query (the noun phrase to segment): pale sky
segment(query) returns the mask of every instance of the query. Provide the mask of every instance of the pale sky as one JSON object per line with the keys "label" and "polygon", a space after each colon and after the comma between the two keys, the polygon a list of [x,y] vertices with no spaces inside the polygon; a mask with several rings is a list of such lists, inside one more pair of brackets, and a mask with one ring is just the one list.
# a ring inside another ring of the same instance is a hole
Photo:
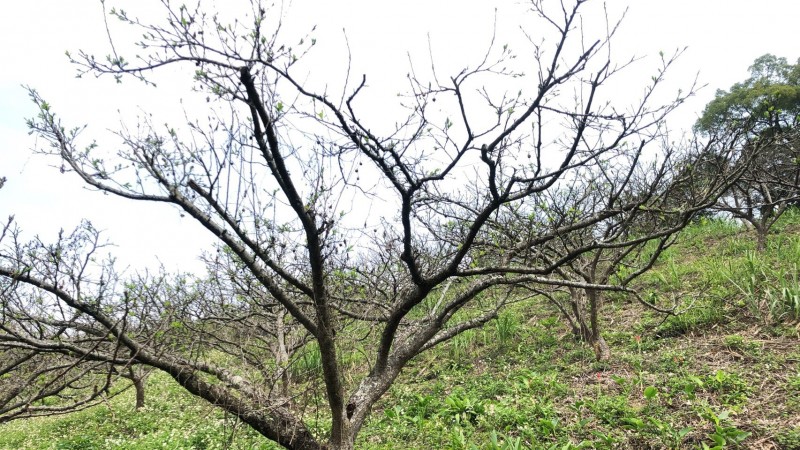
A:
{"label": "pale sky", "polygon": [[[122,118],[130,118],[147,111],[170,113],[177,105],[164,103],[158,90],[148,89],[130,80],[119,86],[109,79],[75,78],[64,52],[87,48],[100,57],[108,52],[100,0],[31,0],[6,2],[0,23],[0,175],[9,179],[0,193],[0,220],[13,213],[28,238],[38,234],[45,240],[53,240],[59,228],[72,229],[83,217],[93,222],[117,247],[114,251],[123,267],[143,268],[160,260],[170,269],[198,270],[197,255],[212,242],[204,231],[169,207],[128,201],[85,190],[75,177],[53,168],[58,162],[30,154],[37,141],[27,134],[24,119],[36,113],[21,84],[35,87],[69,125],[89,124],[88,135],[114,128]],[[495,7],[500,35],[524,58],[525,45],[519,42],[518,16],[526,1],[409,0],[398,2],[368,0],[314,1],[296,0],[285,5],[287,30],[318,28],[314,33],[328,59],[319,57],[325,67],[314,68],[315,80],[340,89],[345,67],[339,56],[344,48],[342,29],[346,29],[356,71],[366,73],[373,93],[391,97],[407,88],[402,82],[409,67],[407,51],[416,64],[428,64],[428,35],[439,72],[446,76],[461,67],[476,62],[488,44]],[[640,55],[643,59],[627,71],[633,86],[643,86],[650,77],[660,50],[666,53],[689,46],[668,78],[671,87],[688,87],[699,72],[699,83],[709,85],[678,111],[671,122],[674,129],[688,129],[716,90],[745,79],[752,60],[768,52],[796,61],[800,54],[800,2],[795,0],[611,0],[606,3],[611,17],[617,17],[625,7],[630,8],[612,47],[618,61]],[[160,2],[149,0],[123,1],[107,0],[107,6],[134,11],[158,10]],[[585,17],[586,27],[598,26],[603,17]],[[631,92],[622,91],[619,98],[630,98]],[[120,27],[112,20],[112,33]],[[537,30],[526,29],[534,37]]]}

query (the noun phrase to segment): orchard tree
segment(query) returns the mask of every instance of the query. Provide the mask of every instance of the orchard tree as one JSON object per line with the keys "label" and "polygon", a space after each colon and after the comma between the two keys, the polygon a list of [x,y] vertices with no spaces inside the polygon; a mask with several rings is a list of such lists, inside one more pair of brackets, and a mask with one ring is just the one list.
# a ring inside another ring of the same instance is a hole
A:
{"label": "orchard tree", "polygon": [[786,59],[767,54],[756,59],[750,69],[751,76],[743,82],[733,85],[729,91],[718,90],[715,99],[710,102],[696,125],[699,130],[711,136],[736,142],[739,148],[738,157],[733,163],[750,167],[725,195],[721,197],[715,208],[747,223],[756,231],[758,250],[763,251],[766,247],[768,231],[785,211],[800,199],[800,132],[798,128],[800,116],[800,61],[792,66]]}
{"label": "orchard tree", "polygon": [[[53,303],[44,291],[31,286],[20,285],[16,278],[6,278],[0,289],[3,310],[0,314],[0,375],[3,379],[0,389],[0,416],[3,420],[63,413],[91,406],[119,393],[130,385],[114,385],[122,378],[129,379],[136,390],[136,408],[144,405],[144,381],[148,370],[137,366],[128,349],[109,336],[107,328],[79,309],[66,308]],[[96,304],[105,303],[103,297],[109,294],[118,278],[109,264],[97,274],[97,285],[93,286],[80,277],[80,271],[88,268],[89,262],[103,245],[97,232],[87,222],[72,233],[60,233],[56,244],[47,244],[40,240],[24,243],[19,240],[19,233],[10,218],[0,236],[8,251],[2,254],[4,261],[11,259],[25,260],[27,265],[18,275],[35,270],[41,279],[59,283],[58,289],[70,289],[59,273],[70,273],[77,276],[71,287],[92,292]],[[130,308],[130,293],[122,301],[106,304],[119,316],[126,315],[132,323],[138,316]],[[152,280],[141,280],[138,286],[144,289]]]}
{"label": "orchard tree", "polygon": [[[28,126],[46,145],[39,150],[95,190],[133,201],[169,204],[204,227],[219,243],[207,280],[161,274],[123,279],[100,253],[103,243],[89,223],[51,243],[21,241],[16,230],[0,241],[1,341],[18,345],[7,352],[56,353],[73,365],[64,368],[74,382],[42,391],[34,378],[20,389],[48,394],[105,392],[116,388],[112,375],[135,365],[166,373],[187,391],[234,416],[268,438],[290,449],[352,449],[370,411],[414,356],[495,318],[509,297],[491,293],[520,286],[553,285],[596,290],[626,290],[625,286],[559,276],[577,258],[614,244],[588,238],[556,258],[513,258],[490,224],[506,210],[524,209],[536,217],[549,210],[560,189],[588,173],[621,180],[662,149],[658,139],[665,116],[693,92],[690,88],[666,104],[651,104],[673,58],[666,57],[642,86],[640,102],[611,106],[618,93],[605,88],[632,60],[613,62],[609,45],[618,24],[608,23],[596,39],[581,24],[596,12],[589,0],[530,1],[530,22],[522,24],[530,45],[519,58],[506,46],[492,45],[471,65],[447,78],[411,70],[409,92],[392,105],[366,108],[367,74],[345,82],[338,91],[306,82],[310,70],[350,74],[347,60],[337,67],[314,65],[315,36],[282,36],[279,13],[253,0],[251,9],[229,22],[205,5],[179,6],[163,1],[164,21],[152,23],[113,9],[110,13],[141,36],[136,58],[126,56],[124,43],[114,41],[107,59],[80,52],[73,56],[81,74],[151,82],[158,71],[187,68],[196,93],[209,109],[195,118],[189,110],[184,125],[167,124],[153,111],[134,126],[126,123],[117,132],[118,143],[83,140],[84,128],[66,125],[37,91],[29,91],[40,112]],[[517,236],[516,248],[533,251],[568,234],[594,235],[613,219],[623,221],[650,202],[620,198],[596,204],[567,225],[537,228]],[[597,199],[620,197],[620,186],[599,182],[586,186]],[[3,413],[5,418],[32,416],[25,397],[12,392],[7,397],[25,400]],[[649,181],[641,195],[658,199],[669,177]],[[317,354],[318,370],[300,370],[308,354]],[[89,376],[104,367],[107,375],[100,384]],[[167,90],[158,90],[163,101],[180,101]],[[64,408],[84,404],[67,398],[59,403]]]}
{"label": "orchard tree", "polygon": [[[586,168],[574,179],[558,188],[541,194],[531,206],[520,205],[497,226],[504,235],[498,241],[506,245],[502,254],[521,264],[556,266],[553,272],[562,282],[528,284],[522,288],[548,300],[559,312],[571,329],[574,336],[592,346],[598,360],[608,360],[612,353],[602,335],[602,303],[609,286],[616,286],[615,295],[631,296],[646,307],[661,314],[678,314],[677,306],[654,301],[658,296],[643,295],[631,286],[632,282],[651,268],[663,252],[674,243],[679,233],[696,214],[711,206],[739,174],[732,164],[725,163],[711,179],[707,177],[707,160],[720,161],[731,156],[730,148],[709,142],[702,144],[696,139],[686,143],[668,146],[661,158],[644,163],[639,161],[640,151],[624,153]],[[591,219],[598,215],[608,215],[598,222]],[[536,240],[536,236],[546,236],[548,240]],[[642,141],[638,145],[643,148],[648,141]],[[587,220],[593,223],[589,226],[583,225]]]}
{"label": "orchard tree", "polygon": [[[191,323],[182,322],[182,326],[189,329],[193,339],[202,341],[222,354],[236,354],[247,367],[256,368],[265,382],[278,387],[272,391],[286,398],[290,396],[296,377],[302,382],[305,377],[294,364],[308,357],[307,352],[317,350],[307,345],[314,337],[288,314],[287,310],[274,298],[243,264],[241,260],[226,247],[205,258],[209,276],[195,285],[197,295],[193,302],[196,312],[192,315],[198,319]],[[282,253],[291,253],[284,245]]]}

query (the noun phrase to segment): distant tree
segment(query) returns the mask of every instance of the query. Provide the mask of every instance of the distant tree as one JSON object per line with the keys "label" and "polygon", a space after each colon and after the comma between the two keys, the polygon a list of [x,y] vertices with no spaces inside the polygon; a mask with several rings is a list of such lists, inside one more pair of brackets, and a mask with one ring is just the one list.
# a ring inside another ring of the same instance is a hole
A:
{"label": "distant tree", "polygon": [[[197,295],[194,306],[196,320],[190,323],[184,323],[193,339],[209,343],[215,350],[225,354],[235,354],[244,361],[244,365],[258,369],[265,384],[277,386],[270,391],[285,398],[290,398],[293,382],[292,374],[296,372],[291,365],[298,363],[299,351],[308,349],[307,345],[313,338],[264,287],[235,255],[228,248],[223,248],[205,258],[209,276],[195,284]],[[292,253],[284,245],[281,250],[275,252]]]}
{"label": "distant tree", "polygon": [[[548,191],[536,199],[535,208],[519,207],[503,225],[510,235],[500,241],[512,244],[504,253],[520,263],[534,266],[555,266],[554,273],[563,281],[549,284],[534,283],[523,287],[528,290],[549,300],[558,310],[570,327],[575,337],[591,345],[598,360],[609,360],[611,352],[602,335],[601,312],[604,295],[612,291],[618,295],[631,296],[650,309],[665,314],[678,314],[677,305],[656,304],[631,287],[632,282],[651,268],[661,254],[675,242],[678,234],[696,214],[711,206],[737,176],[734,166],[727,163],[710,179],[702,161],[710,158],[717,160],[726,156],[718,147],[692,142],[668,148],[661,160],[642,164],[636,161],[639,152],[632,152],[632,156],[621,155],[588,168],[557,190]],[[554,236],[546,241],[536,241],[535,236]],[[532,239],[518,239],[528,233]],[[608,215],[596,222],[591,218]],[[620,214],[607,214],[616,209]],[[591,220],[592,226],[582,225]]]}
{"label": "distant tree", "polygon": [[[548,39],[531,41],[530,58],[516,58],[508,47],[491,46],[476,64],[448,78],[411,72],[411,93],[398,99],[405,112],[394,121],[387,104],[364,112],[359,102],[368,90],[365,76],[340,88],[311,89],[299,62],[313,56],[314,37],[305,36],[297,47],[288,45],[280,33],[279,13],[266,10],[258,0],[234,22],[222,22],[225,15],[163,2],[167,19],[157,24],[143,23],[118,9],[111,13],[142,36],[136,59],[123,57],[124,46],[116,42],[108,59],[80,53],[74,57],[83,73],[149,81],[152,72],[189,65],[197,93],[210,108],[176,128],[149,114],[136,127],[121,127],[118,145],[82,141],[82,128],[66,127],[36,90],[30,92],[40,114],[29,122],[30,130],[51,145],[41,149],[96,190],[135,201],[170,204],[208,230],[220,242],[207,279],[160,275],[122,279],[98,253],[103,246],[89,223],[51,244],[19,241],[17,231],[0,239],[0,341],[41,354],[52,349],[71,361],[75,381],[104,364],[110,377],[131,364],[164,372],[191,393],[232,414],[268,438],[290,449],[352,449],[370,411],[412,359],[426,350],[493,319],[511,296],[493,296],[492,292],[531,285],[554,285],[596,290],[626,290],[621,286],[559,276],[578,258],[608,247],[602,235],[580,241],[567,253],[551,259],[514,256],[493,223],[508,210],[539,217],[562,205],[551,203],[564,186],[590,174],[603,176],[591,186],[594,209],[563,225],[538,228],[513,236],[520,252],[533,252],[567,235],[594,236],[615,220],[625,221],[651,202],[621,198],[619,186],[601,181],[622,179],[658,152],[663,118],[693,92],[690,88],[668,104],[651,105],[653,94],[674,58],[664,58],[638,104],[611,107],[605,83],[630,61],[617,66],[610,58],[609,41],[617,27],[612,22],[596,41],[585,36],[580,25],[587,0],[550,4],[532,0],[533,30]],[[642,195],[658,198],[669,178],[651,179]],[[92,391],[93,386],[70,383],[44,394]],[[287,380],[285,371],[317,361],[319,367]],[[5,418],[31,416],[24,398]],[[167,91],[159,90],[164,101],[179,101]],[[108,392],[114,383],[93,384]]]}
{"label": "distant tree", "polygon": [[710,102],[696,125],[699,130],[714,138],[736,142],[740,152],[733,164],[747,165],[748,169],[727,194],[721,197],[715,208],[747,223],[757,232],[757,249],[765,250],[769,230],[785,210],[800,199],[800,130],[798,126],[800,118],[800,64],[789,64],[786,59],[767,54],[756,59],[750,69],[751,76],[743,82],[733,85],[729,91],[718,91],[715,99]]}
{"label": "distant tree", "polygon": [[[94,278],[96,285],[85,282],[80,273],[91,265],[90,261],[103,246],[96,231],[87,222],[71,234],[60,233],[56,244],[46,244],[38,239],[29,243],[19,242],[19,233],[10,219],[0,235],[0,241],[16,254],[2,253],[3,260],[15,259],[26,262],[9,281],[0,285],[2,308],[0,315],[0,365],[0,420],[57,414],[94,405],[124,390],[113,384],[122,377],[131,380],[136,390],[136,408],[144,405],[144,380],[148,371],[138,367],[128,348],[119,345],[105,327],[80,308],[74,309],[60,305],[33,285],[22,285],[17,279],[36,272],[43,282],[52,281],[57,291],[73,288],[93,291],[92,303],[106,306],[106,313],[129,316],[129,322],[138,321],[138,314],[129,307],[136,303],[129,292],[112,304],[104,298],[114,287],[116,275],[108,265]],[[63,272],[79,276],[74,279],[62,278]],[[146,299],[139,299],[138,304],[152,307]]]}

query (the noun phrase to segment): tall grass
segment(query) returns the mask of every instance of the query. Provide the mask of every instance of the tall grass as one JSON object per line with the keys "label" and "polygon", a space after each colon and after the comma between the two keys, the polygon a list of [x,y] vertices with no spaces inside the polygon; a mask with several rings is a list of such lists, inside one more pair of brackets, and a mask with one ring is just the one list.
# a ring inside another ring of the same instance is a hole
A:
{"label": "tall grass", "polygon": [[504,346],[512,342],[516,336],[520,325],[517,315],[507,311],[500,314],[495,322],[495,327],[497,338],[500,344]]}
{"label": "tall grass", "polygon": [[[785,321],[800,321],[800,274],[797,263],[788,266],[778,263],[797,255],[787,255],[780,252],[773,257],[753,251],[748,251],[738,264],[731,262],[728,266],[726,277],[730,285],[734,287],[752,316],[764,324],[769,325]],[[794,254],[794,247],[800,247],[800,241],[794,245],[786,247]]]}

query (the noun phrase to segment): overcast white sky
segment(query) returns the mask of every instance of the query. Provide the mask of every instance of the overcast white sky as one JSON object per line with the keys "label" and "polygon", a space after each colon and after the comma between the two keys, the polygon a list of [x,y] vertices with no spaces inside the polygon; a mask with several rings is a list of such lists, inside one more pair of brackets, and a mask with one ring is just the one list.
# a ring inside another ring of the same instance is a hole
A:
{"label": "overcast white sky", "polygon": [[[88,133],[116,126],[121,115],[137,114],[137,104],[145,109],[166,110],[175,106],[162,103],[160,92],[129,81],[118,87],[111,80],[77,79],[63,52],[90,49],[99,56],[106,54],[106,40],[100,0],[29,0],[5,3],[0,24],[0,172],[9,182],[0,192],[0,219],[12,213],[29,238],[38,233],[46,240],[54,238],[59,228],[72,228],[86,217],[119,247],[114,250],[123,265],[141,268],[159,259],[170,269],[198,269],[196,257],[211,241],[201,229],[166,206],[134,203],[83,189],[75,177],[60,174],[52,161],[30,154],[37,142],[27,134],[24,119],[36,113],[21,84],[34,86],[71,125],[89,124]],[[618,59],[637,55],[645,58],[627,73],[632,81],[649,79],[659,51],[670,52],[688,45],[688,49],[668,78],[676,86],[689,86],[699,71],[700,83],[709,85],[679,111],[672,122],[673,128],[689,128],[715,92],[747,77],[747,67],[761,54],[772,53],[795,61],[800,55],[800,2],[793,0],[609,0],[608,7],[614,17],[628,6],[629,10],[613,48]],[[490,36],[494,8],[498,7],[498,21],[505,39],[521,35],[513,25],[525,1],[432,0],[380,1],[371,0],[313,1],[294,0],[288,8],[290,24],[308,28],[317,23],[316,38],[330,47],[343,49],[341,28],[346,29],[357,68],[367,73],[371,88],[392,95],[406,87],[398,84],[408,70],[407,50],[417,62],[427,61],[427,37],[430,33],[434,57],[441,72],[475,62]],[[121,1],[107,0],[107,5],[125,9],[159,7],[159,2],[151,0]],[[329,67],[320,67],[318,73],[330,74],[330,84],[336,84],[343,76],[344,66],[337,66],[335,59]],[[603,18],[586,16],[587,23]],[[620,98],[627,98],[628,92],[620,92]],[[535,37],[537,30],[526,30]]]}

